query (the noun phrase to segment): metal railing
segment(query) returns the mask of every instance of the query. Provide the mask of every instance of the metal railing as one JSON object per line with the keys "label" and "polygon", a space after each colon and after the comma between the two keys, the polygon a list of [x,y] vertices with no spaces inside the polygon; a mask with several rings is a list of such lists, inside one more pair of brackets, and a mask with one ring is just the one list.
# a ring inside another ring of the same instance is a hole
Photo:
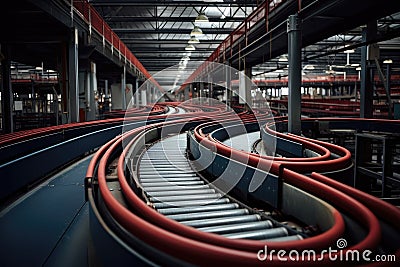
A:
{"label": "metal railing", "polygon": [[237,46],[244,35],[245,46],[249,45],[248,44],[248,35],[252,28],[259,24],[264,18],[265,24],[265,32],[269,32],[269,16],[270,12],[288,0],[266,0],[261,4],[260,4],[256,10],[255,10],[233,31],[230,34],[216,49],[208,58],[204,63],[197,68],[182,86],[181,89],[186,85],[184,84],[189,84],[204,71],[208,69],[210,66],[209,62],[225,62],[229,58],[233,56],[233,47]]}
{"label": "metal railing", "polygon": [[89,26],[89,32],[95,30],[103,39],[103,47],[107,42],[111,47],[113,53],[117,53],[120,59],[128,63],[144,76],[146,79],[150,79],[152,77],[151,75],[134,55],[120,39],[118,36],[104,20],[101,16],[91,4],[86,0],[73,0],[73,8],[82,18]]}

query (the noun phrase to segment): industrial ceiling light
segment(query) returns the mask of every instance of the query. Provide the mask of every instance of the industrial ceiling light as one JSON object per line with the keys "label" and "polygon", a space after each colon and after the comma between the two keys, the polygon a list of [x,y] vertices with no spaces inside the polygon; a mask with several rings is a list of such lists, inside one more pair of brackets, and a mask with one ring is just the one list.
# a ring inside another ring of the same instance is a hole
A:
{"label": "industrial ceiling light", "polygon": [[203,13],[205,12],[200,12],[198,16],[196,17],[195,22],[196,23],[204,23],[209,22],[209,21],[208,17]]}
{"label": "industrial ceiling light", "polygon": [[200,40],[195,36],[191,36],[191,37],[188,42],[190,44],[196,44],[200,43]]}
{"label": "industrial ceiling light", "polygon": [[191,32],[190,34],[191,36],[202,35],[203,33],[203,31],[199,28],[201,27],[195,26]]}
{"label": "industrial ceiling light", "polygon": [[280,62],[287,62],[288,61],[288,57],[286,55],[282,55],[278,60]]}
{"label": "industrial ceiling light", "polygon": [[382,62],[385,64],[392,64],[393,63],[392,59],[386,59]]}
{"label": "industrial ceiling light", "polygon": [[305,65],[303,69],[306,70],[314,70],[315,69],[314,65]]}
{"label": "industrial ceiling light", "polygon": [[357,67],[356,69],[357,71],[361,71],[361,67]]}
{"label": "industrial ceiling light", "polygon": [[194,51],[196,49],[194,45],[190,44],[188,44],[185,48],[186,51]]}
{"label": "industrial ceiling light", "polygon": [[348,49],[342,52],[344,52],[344,53],[348,54],[352,53],[355,53],[355,50],[353,49]]}

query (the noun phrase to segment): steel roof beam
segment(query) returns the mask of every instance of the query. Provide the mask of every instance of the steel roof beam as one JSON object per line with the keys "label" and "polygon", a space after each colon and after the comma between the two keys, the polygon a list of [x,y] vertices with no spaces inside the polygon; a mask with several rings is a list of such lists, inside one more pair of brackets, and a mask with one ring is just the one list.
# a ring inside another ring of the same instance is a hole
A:
{"label": "steel roof beam", "polygon": [[[144,17],[136,16],[106,16],[104,20],[108,23],[127,22],[192,22],[194,21],[194,17],[160,17],[148,16]],[[209,21],[212,22],[241,22],[246,19],[244,18],[246,17],[227,17],[223,18],[217,17],[209,17]]]}
{"label": "steel roof beam", "polygon": [[[191,29],[157,29],[159,30],[151,29],[135,29],[121,28],[117,28],[112,30],[118,34],[158,34],[156,33],[165,34],[189,34],[193,30]],[[219,28],[202,28],[204,34],[227,34],[231,33],[233,29]]]}
{"label": "steel roof beam", "polygon": [[[147,44],[158,45],[160,44],[165,45],[170,44],[174,45],[175,44],[181,44],[179,45],[185,44],[186,46],[186,40],[178,39],[168,39],[164,40],[154,39],[146,39],[128,38],[120,38],[126,45],[131,44]],[[220,44],[223,40],[224,39],[216,40],[211,39],[207,40],[200,40],[200,45],[203,44]]]}
{"label": "steel roof beam", "polygon": [[209,1],[205,2],[197,1],[179,1],[167,0],[163,1],[159,0],[150,0],[146,1],[138,0],[131,0],[111,2],[108,0],[93,0],[90,5],[97,6],[155,6],[176,6],[199,7],[215,6],[224,7],[237,7],[244,6],[253,7],[257,7],[259,1],[255,0],[252,1],[248,0],[240,0],[236,1],[232,0],[229,1],[225,0],[224,2],[216,1]]}
{"label": "steel roof beam", "polygon": [[392,39],[400,36],[400,29],[395,29],[397,30],[394,30],[389,33],[383,35],[379,35],[376,37],[368,41],[362,41],[342,48],[329,51],[322,54],[309,57],[308,60],[313,59],[321,57],[339,53],[349,49],[355,49],[362,46],[383,41]]}
{"label": "steel roof beam", "polygon": [[[160,58],[164,55],[167,56],[183,56],[187,55],[186,51],[183,49],[167,50],[169,51],[161,50],[155,50],[157,49],[145,51],[138,49],[131,48],[133,52],[134,50],[135,55],[138,54],[138,58],[140,56],[156,56]],[[199,51],[196,53],[192,53],[193,56],[202,57],[206,57],[210,55],[210,54],[209,50],[202,50],[204,51]]]}

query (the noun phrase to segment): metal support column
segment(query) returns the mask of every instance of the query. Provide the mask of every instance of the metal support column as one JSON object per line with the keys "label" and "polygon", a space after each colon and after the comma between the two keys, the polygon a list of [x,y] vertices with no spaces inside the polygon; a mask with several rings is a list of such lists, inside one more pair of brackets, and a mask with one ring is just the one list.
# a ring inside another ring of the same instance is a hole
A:
{"label": "metal support column", "polygon": [[141,102],[142,106],[146,106],[147,104],[147,92],[149,87],[149,83],[147,80],[146,84],[146,88],[143,88],[142,92],[141,90]]}
{"label": "metal support column", "polygon": [[139,97],[140,93],[139,86],[139,81],[137,77],[135,80],[135,105],[138,110],[140,108],[139,99],[140,95]]}
{"label": "metal support column", "polygon": [[11,133],[14,131],[13,114],[13,96],[11,80],[11,71],[10,67],[11,63],[9,50],[10,48],[2,43],[1,48],[1,52],[4,57],[3,61],[1,61],[2,76],[1,93],[2,120],[2,127],[3,133]]}
{"label": "metal support column", "polygon": [[195,96],[195,88],[198,87],[199,87],[199,86],[198,82],[193,81],[190,85],[189,83],[188,90],[188,100],[193,99]]}
{"label": "metal support column", "polygon": [[227,63],[226,71],[226,91],[226,109],[229,110],[230,110],[231,101],[232,97],[233,93],[232,95],[231,81],[232,73],[232,69],[229,65],[229,63]]}
{"label": "metal support column", "polygon": [[[373,118],[373,83],[372,81],[373,77],[371,77],[370,72],[369,61],[375,58],[371,58],[372,50],[373,46],[369,45],[369,46],[366,45],[361,47],[361,69],[360,76],[361,80],[360,85],[361,83],[360,94],[360,118]],[[374,22],[368,23],[367,27],[363,28],[362,33],[362,42],[366,42],[370,40],[376,34],[377,30],[377,23],[375,20]]]}
{"label": "metal support column", "polygon": [[33,81],[31,84],[32,103],[32,106],[33,112],[38,112],[37,110],[37,106],[35,94],[35,85]]}
{"label": "metal support column", "polygon": [[150,83],[147,84],[146,95],[146,105],[150,104],[151,98],[151,92],[152,84]]}
{"label": "metal support column", "polygon": [[251,81],[252,77],[252,69],[251,67],[247,67],[244,69],[244,73],[246,77],[245,82],[245,104],[247,104],[247,107],[245,105],[245,108],[251,109],[253,105],[252,100],[251,93],[252,85]]}
{"label": "metal support column", "polygon": [[184,101],[188,101],[189,99],[189,94],[190,86],[186,86],[184,90]]}
{"label": "metal support column", "polygon": [[68,78],[69,84],[68,88],[69,92],[68,94],[69,98],[69,111],[68,122],[79,122],[79,96],[78,63],[78,29],[72,28],[70,35],[69,45],[68,68]]}
{"label": "metal support column", "polygon": [[108,80],[105,80],[105,88],[104,88],[105,90],[104,95],[105,93],[104,102],[104,111],[107,112],[110,110],[109,95]]}
{"label": "metal support column", "polygon": [[109,95],[108,97],[108,80],[105,80],[104,83],[105,83],[104,87],[104,91],[105,99],[108,99]]}
{"label": "metal support column", "polygon": [[389,62],[386,66],[386,86],[388,90],[389,96],[391,93],[391,65]]}
{"label": "metal support column", "polygon": [[87,115],[86,115],[89,109],[88,103],[89,99],[90,81],[90,73],[89,73],[87,64],[82,64],[82,61],[80,65],[79,63],[78,78],[78,90],[79,102],[79,121],[82,122],[86,120]]}
{"label": "metal support column", "polygon": [[150,103],[154,103],[155,101],[155,88],[153,85],[151,88],[151,94]]}
{"label": "metal support column", "polygon": [[299,135],[301,134],[301,79],[302,75],[301,64],[301,33],[300,20],[297,14],[289,16],[287,27],[288,37],[288,58],[289,62],[288,83],[289,88],[288,105],[288,132]]}
{"label": "metal support column", "polygon": [[61,124],[64,124],[68,122],[68,111],[69,107],[68,98],[69,100],[68,91],[68,54],[69,46],[68,48],[69,41],[62,43],[60,51],[61,57],[61,63],[59,67],[59,72],[61,73],[60,78],[61,103],[61,109],[62,115],[61,120]]}
{"label": "metal support column", "polygon": [[389,111],[388,118],[391,119],[393,118],[393,111],[391,97],[391,66],[389,62],[386,66],[386,90],[388,97],[390,100],[389,104],[388,102],[389,107]]}
{"label": "metal support column", "polygon": [[213,102],[213,77],[210,75],[209,74],[208,81],[208,104],[211,106]]}
{"label": "metal support column", "polygon": [[88,105],[87,120],[95,120],[96,116],[97,104],[95,100],[95,95],[97,92],[97,84],[96,69],[96,65],[94,62],[90,62],[90,84],[88,97]]}
{"label": "metal support column", "polygon": [[126,110],[127,106],[126,101],[126,69],[124,65],[123,67],[121,77],[121,85],[122,105],[122,109],[125,110]]}
{"label": "metal support column", "polygon": [[199,94],[198,92],[199,98],[199,103],[201,106],[204,102],[202,98],[203,97],[205,97],[204,92],[204,82],[200,82],[199,85]]}

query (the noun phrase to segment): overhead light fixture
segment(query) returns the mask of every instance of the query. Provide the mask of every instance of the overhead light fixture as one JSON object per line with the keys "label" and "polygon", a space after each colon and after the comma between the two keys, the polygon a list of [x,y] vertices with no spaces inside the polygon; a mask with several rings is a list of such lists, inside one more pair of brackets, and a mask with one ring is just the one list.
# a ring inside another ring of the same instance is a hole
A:
{"label": "overhead light fixture", "polygon": [[355,50],[353,49],[348,49],[342,52],[344,52],[344,53],[348,54],[352,53],[355,53]]}
{"label": "overhead light fixture", "polygon": [[314,70],[315,69],[314,65],[305,65],[303,69],[306,70]]}
{"label": "overhead light fixture", "polygon": [[349,66],[354,67],[359,67],[361,65],[357,63],[353,63],[355,64],[352,64]]}
{"label": "overhead light fixture", "polygon": [[[347,49],[343,51],[343,53],[348,54],[350,54],[356,52],[355,50],[351,48],[352,49]],[[345,48],[349,46],[350,45],[346,45],[344,46]]]}
{"label": "overhead light fixture", "polygon": [[280,62],[287,62],[288,60],[287,56],[285,55],[281,56],[278,60]]}
{"label": "overhead light fixture", "polygon": [[392,64],[393,63],[392,59],[386,59],[382,62],[385,64]]}
{"label": "overhead light fixture", "polygon": [[200,27],[196,26],[195,26],[191,32],[190,35],[193,36],[199,35],[203,35],[203,32]]}
{"label": "overhead light fixture", "polygon": [[186,51],[192,51],[196,50],[195,46],[191,44],[188,44],[185,48]]}
{"label": "overhead light fixture", "polygon": [[357,67],[356,69],[357,71],[361,71],[361,67]]}
{"label": "overhead light fixture", "polygon": [[209,22],[209,21],[208,17],[203,13],[205,12],[200,12],[198,16],[196,17],[195,22],[196,23],[204,23]]}
{"label": "overhead light fixture", "polygon": [[191,37],[188,42],[190,44],[196,44],[200,43],[200,40],[195,36],[191,36]]}

